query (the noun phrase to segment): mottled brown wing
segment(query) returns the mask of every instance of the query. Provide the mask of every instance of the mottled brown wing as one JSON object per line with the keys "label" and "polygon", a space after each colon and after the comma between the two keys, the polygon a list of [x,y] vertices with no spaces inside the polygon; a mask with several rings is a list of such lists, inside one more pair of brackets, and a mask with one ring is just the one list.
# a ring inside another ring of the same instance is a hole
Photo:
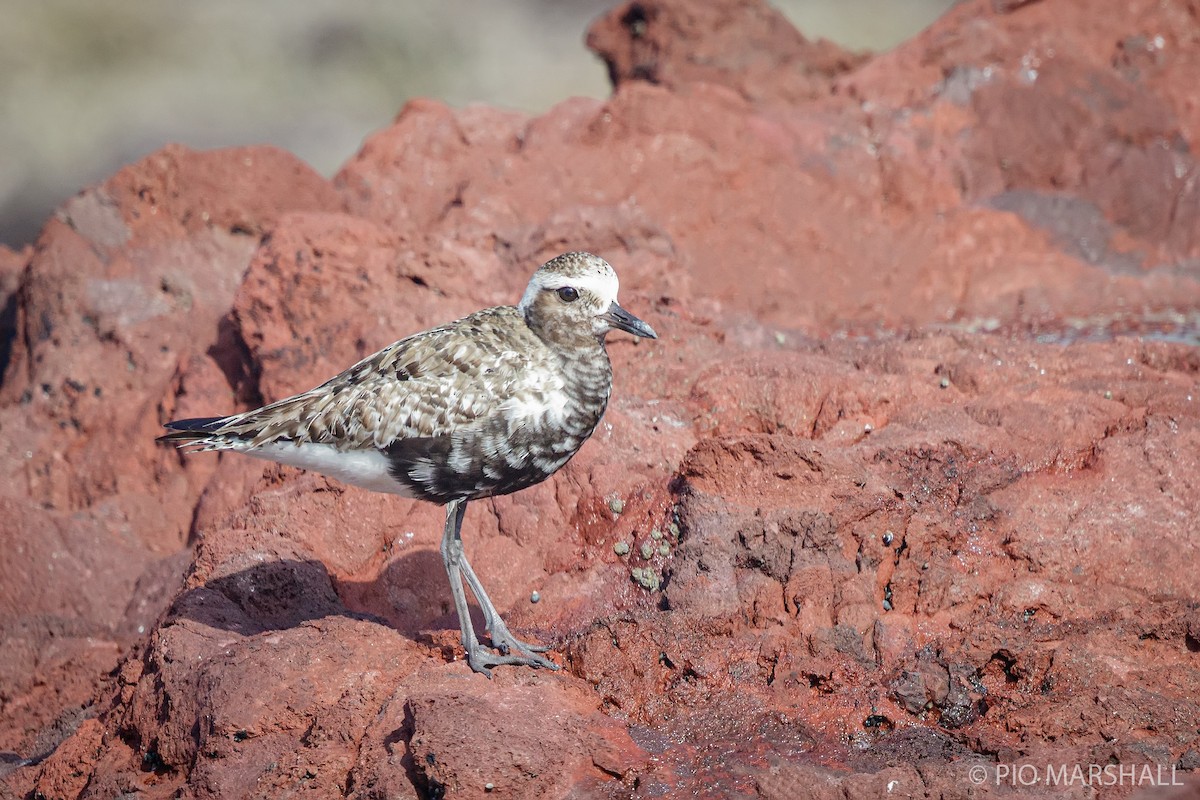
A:
{"label": "mottled brown wing", "polygon": [[403,339],[368,357],[313,390],[231,418],[214,433],[247,437],[253,446],[279,440],[336,444],[341,450],[372,446],[385,448],[400,439],[419,437],[440,437],[471,426],[513,396],[527,393],[531,362],[524,336],[531,336],[515,309],[501,308],[479,312],[456,322]]}

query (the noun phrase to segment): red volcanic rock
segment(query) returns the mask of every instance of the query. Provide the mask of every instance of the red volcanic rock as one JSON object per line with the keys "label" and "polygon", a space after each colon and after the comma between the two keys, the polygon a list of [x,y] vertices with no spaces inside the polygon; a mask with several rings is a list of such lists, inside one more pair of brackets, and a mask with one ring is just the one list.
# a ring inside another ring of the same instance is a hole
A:
{"label": "red volcanic rock", "polygon": [[163,406],[175,406],[180,366],[194,359],[193,385],[224,392],[223,403],[233,399],[221,370],[235,367],[236,353],[227,353],[226,316],[260,234],[285,209],[338,207],[339,199],[318,176],[287,153],[258,147],[203,154],[172,147],[130,167],[68,202],[26,255],[16,296],[15,336],[4,341],[7,369],[0,393],[0,426],[6,442],[0,486],[6,556],[0,562],[0,626],[6,646],[0,660],[0,748],[32,756],[45,755],[85,717],[100,678],[116,666],[125,648],[146,634],[173,593],[190,558],[184,550],[195,503],[213,467],[200,464],[185,473],[177,457],[153,445]]}
{"label": "red volcanic rock", "polygon": [[[0,416],[4,440],[0,576],[0,777],[7,792],[45,797],[339,795],[357,797],[941,796],[1130,793],[1149,784],[1024,785],[1001,779],[1012,765],[1152,766],[1187,783],[1200,761],[1195,519],[1200,518],[1200,399],[1196,59],[1196,11],[1190,3],[1136,0],[1102,16],[1081,0],[963,3],[912,41],[865,62],[805,39],[762,3],[658,1],[627,4],[596,24],[589,41],[609,62],[618,87],[608,101],[568,100],[540,117],[414,101],[327,182],[277,150],[163,151],[70,202],[27,253],[0,252],[0,294],[13,298]],[[459,662],[457,626],[438,551],[441,508],[348,488],[319,476],[226,455],[183,456],[152,444],[162,420],[241,409],[309,388],[397,338],[486,305],[514,302],[537,263],[568,249],[593,249],[618,267],[624,303],[661,332],[656,342],[613,336],[614,399],[592,441],[552,480],[516,495],[471,504],[463,535],[474,564],[518,635],[552,645],[561,673],[499,668],[490,683]]]}
{"label": "red volcanic rock", "polygon": [[359,797],[406,796],[415,788],[424,794],[474,798],[494,796],[525,798],[611,791],[614,777],[631,785],[648,756],[632,742],[625,726],[598,710],[599,699],[587,685],[567,676],[530,680],[528,674],[509,673],[482,687],[460,672],[441,669],[411,675],[384,707],[366,734],[375,743],[363,749],[353,776],[353,792]]}
{"label": "red volcanic rock", "polygon": [[[842,79],[839,88],[868,106],[872,129],[879,132],[881,167],[895,200],[921,207],[920,197],[934,192],[1014,213],[1050,236],[1057,249],[1116,276],[1154,277],[1181,269],[1195,279],[1194,261],[1200,251],[1196,221],[1200,206],[1193,144],[1200,135],[1200,87],[1180,77],[1200,69],[1195,9],[1185,2],[1157,4],[1148,1],[1128,4],[1122,13],[1101,16],[1085,3],[1041,2],[989,14],[981,3],[963,3],[908,44],[882,55]],[[911,168],[935,155],[940,165],[933,171]]]}
{"label": "red volcanic rock", "polygon": [[679,90],[689,84],[706,83],[728,86],[749,100],[794,103],[827,95],[830,78],[852,69],[867,59],[867,55],[851,53],[826,40],[808,41],[779,11],[754,0],[737,0],[715,4],[696,3],[685,0],[632,0],[610,11],[589,30],[586,44],[606,62],[612,84],[618,88],[628,81],[643,81]]}

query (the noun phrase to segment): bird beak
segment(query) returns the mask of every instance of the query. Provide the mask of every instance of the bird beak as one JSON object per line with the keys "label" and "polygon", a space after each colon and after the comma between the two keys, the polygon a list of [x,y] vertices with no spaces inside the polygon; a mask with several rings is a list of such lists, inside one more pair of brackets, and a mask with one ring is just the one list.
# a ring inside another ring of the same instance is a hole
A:
{"label": "bird beak", "polygon": [[646,323],[631,314],[613,301],[607,311],[599,317],[605,320],[613,327],[627,332],[639,337],[656,339],[658,334]]}

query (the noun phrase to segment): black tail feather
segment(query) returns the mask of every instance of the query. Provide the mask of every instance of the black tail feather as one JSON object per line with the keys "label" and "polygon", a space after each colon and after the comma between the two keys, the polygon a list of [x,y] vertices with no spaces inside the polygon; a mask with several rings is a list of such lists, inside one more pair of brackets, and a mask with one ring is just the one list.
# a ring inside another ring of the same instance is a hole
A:
{"label": "black tail feather", "polygon": [[172,431],[172,432],[156,438],[157,442],[179,444],[204,438],[228,419],[227,417],[210,417],[176,420],[165,423],[164,427]]}
{"label": "black tail feather", "polygon": [[228,418],[226,417],[209,417],[207,418],[194,418],[170,421],[164,424],[164,427],[176,431],[201,432],[210,432],[216,428]]}

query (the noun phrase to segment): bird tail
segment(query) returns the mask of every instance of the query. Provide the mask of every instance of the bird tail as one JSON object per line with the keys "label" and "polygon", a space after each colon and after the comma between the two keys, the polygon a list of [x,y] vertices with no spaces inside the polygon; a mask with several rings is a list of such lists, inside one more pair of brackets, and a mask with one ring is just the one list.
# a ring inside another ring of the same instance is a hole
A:
{"label": "bird tail", "polygon": [[175,445],[180,448],[194,448],[198,450],[220,449],[222,435],[216,432],[231,419],[228,417],[209,417],[175,420],[164,424],[171,432],[157,438],[157,442]]}

